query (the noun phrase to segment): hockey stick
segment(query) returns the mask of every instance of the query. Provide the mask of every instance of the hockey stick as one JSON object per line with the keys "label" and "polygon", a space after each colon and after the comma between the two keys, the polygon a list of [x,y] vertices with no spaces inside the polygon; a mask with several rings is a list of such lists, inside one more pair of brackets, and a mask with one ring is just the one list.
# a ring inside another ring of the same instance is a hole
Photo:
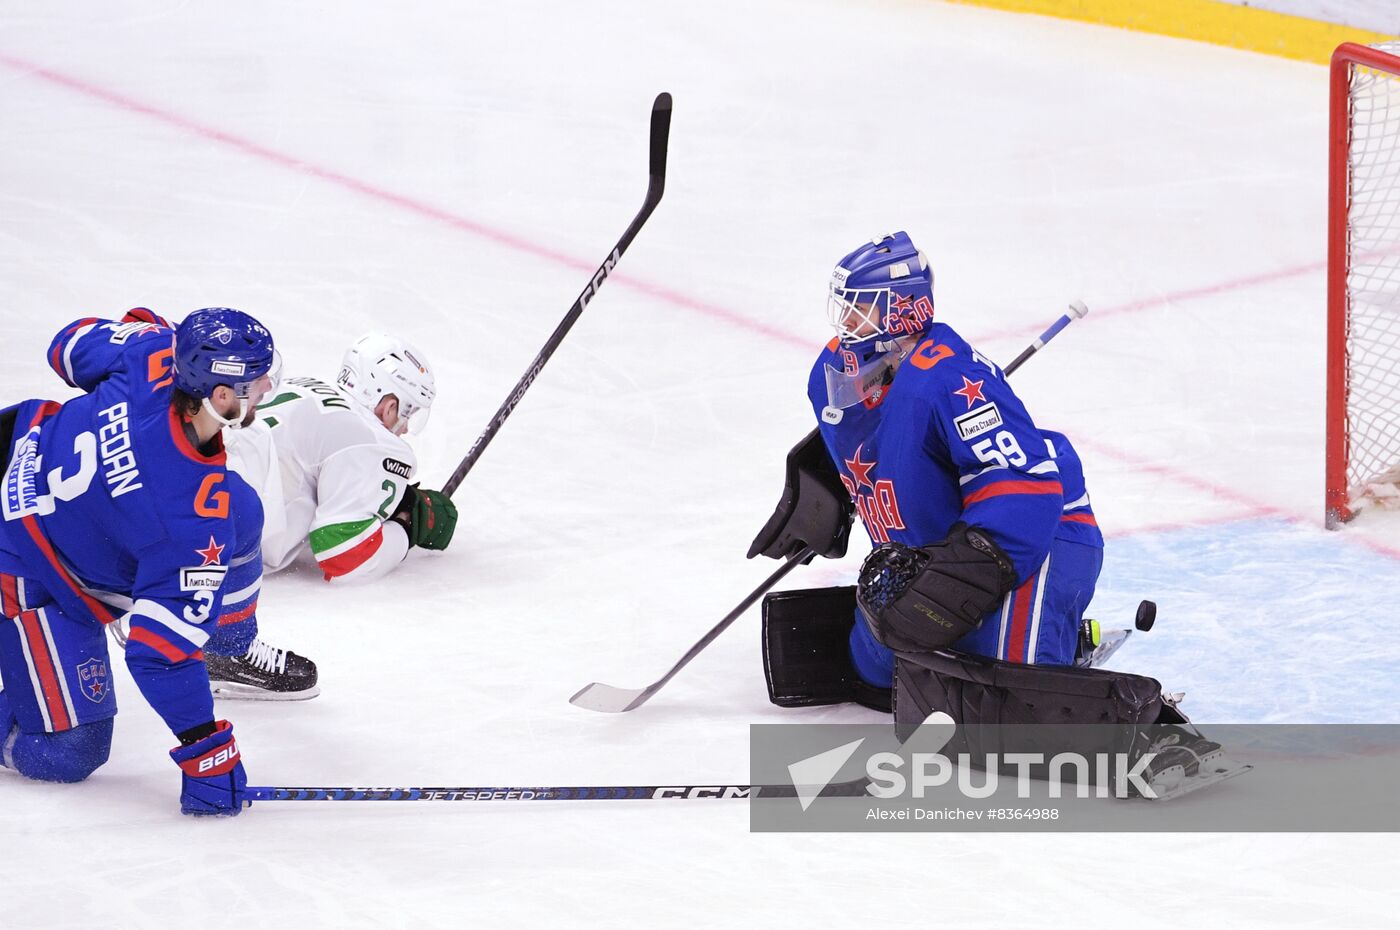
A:
{"label": "hockey stick", "polygon": [[[244,789],[248,801],[529,801],[572,800],[721,800],[763,798],[800,798],[804,811],[816,797],[858,797],[868,795],[869,775],[841,782],[832,782],[844,761],[833,769],[825,768],[825,753],[788,765],[791,784],[648,786],[596,786],[338,787],[293,787],[251,786]],[[916,753],[935,753],[946,745],[956,728],[948,714],[935,710],[903,740],[902,744],[894,747],[906,760]],[[851,745],[853,751],[864,738]]]}
{"label": "hockey stick", "polygon": [[[599,786],[577,787],[556,786],[528,787],[519,786],[413,787],[372,788],[366,787],[248,787],[245,796],[252,801],[496,801],[744,799],[798,796],[798,790],[792,785],[692,785],[688,786]],[[868,779],[862,778],[851,781],[829,784],[818,793],[823,797],[840,796],[847,797],[865,795]]]}
{"label": "hockey stick", "polygon": [[[586,709],[607,713],[618,713],[630,711],[644,704],[686,665],[726,629],[750,606],[793,568],[815,553],[811,548],[806,548],[793,556],[697,642],[661,679],[642,689],[625,689],[597,682],[586,685],[570,698],[570,703]],[[1052,339],[1075,319],[1085,316],[1088,310],[1081,300],[1070,303],[1070,312],[1063,315],[1003,370],[1008,376]]]}
{"label": "hockey stick", "polygon": [[627,712],[646,702],[683,668],[741,616],[754,603],[794,568],[814,555],[814,550],[808,547],[793,555],[690,648],[662,678],[643,688],[637,689],[625,689],[597,682],[586,685],[570,698],[570,703],[586,709],[607,713]]}
{"label": "hockey stick", "polygon": [[588,304],[594,297],[660,201],[664,192],[669,129],[672,109],[672,96],[663,92],[656,97],[651,113],[649,155],[649,182],[643,205],[608,256],[591,277],[578,297],[518,382],[442,488],[444,494],[451,496],[470,471]]}
{"label": "hockey stick", "polygon": [[1003,369],[1004,375],[1009,376],[1027,360],[1049,342],[1075,319],[1083,318],[1089,312],[1087,307],[1080,299],[1070,302],[1069,312],[1063,315]]}

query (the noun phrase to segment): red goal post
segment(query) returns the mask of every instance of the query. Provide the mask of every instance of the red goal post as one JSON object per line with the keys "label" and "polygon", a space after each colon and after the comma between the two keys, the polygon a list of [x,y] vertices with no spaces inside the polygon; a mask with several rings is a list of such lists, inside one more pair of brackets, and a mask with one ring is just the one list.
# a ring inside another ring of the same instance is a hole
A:
{"label": "red goal post", "polygon": [[[1335,529],[1371,502],[1400,504],[1400,41],[1371,46],[1346,43],[1338,46],[1331,60],[1329,149],[1328,296],[1325,525]],[[1387,497],[1389,486],[1397,485],[1397,497]]]}

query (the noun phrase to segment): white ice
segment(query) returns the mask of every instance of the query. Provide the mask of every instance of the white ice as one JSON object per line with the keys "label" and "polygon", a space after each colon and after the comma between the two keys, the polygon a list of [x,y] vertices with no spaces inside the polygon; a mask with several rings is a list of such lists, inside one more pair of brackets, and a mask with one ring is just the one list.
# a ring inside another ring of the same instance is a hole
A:
{"label": "white ice", "polygon": [[[203,305],[237,305],[272,326],[292,371],[329,376],[352,335],[386,326],[427,345],[442,388],[419,454],[429,485],[450,473],[637,209],[645,187],[647,110],[659,90],[675,94],[668,193],[654,217],[458,493],[464,520],[450,552],[415,555],[388,583],[364,590],[329,589],[312,570],[270,579],[260,602],[264,637],[317,660],[325,693],[306,705],[229,704],[253,783],[346,785],[731,783],[746,781],[750,722],[872,720],[859,707],[782,711],[766,702],[754,614],[743,619],[645,708],[623,716],[592,715],[565,702],[584,683],[647,684],[773,568],[742,557],[779,495],[785,451],[812,426],[803,388],[814,352],[827,339],[823,291],[833,261],[871,234],[906,228],[934,261],[939,314],[988,354],[1007,362],[1076,296],[1092,309],[1015,378],[1038,421],[1069,433],[1080,449],[1109,549],[1094,615],[1120,626],[1144,596],[1159,602],[1158,629],[1129,643],[1116,663],[1183,690],[1198,721],[1400,721],[1395,591],[1400,579],[1400,530],[1371,519],[1336,535],[1322,531],[1326,69],[1161,37],[920,0],[511,3],[108,3],[9,5],[0,15],[0,288],[6,399],[66,394],[41,357],[53,331],[71,319],[145,305],[176,317]],[[115,661],[121,706],[112,761],[84,785],[46,786],[0,772],[0,924],[7,926],[354,926],[1379,925],[1388,922],[1399,855],[1387,835],[752,835],[744,803],[260,805],[232,822],[180,818],[169,736]],[[797,570],[792,588],[847,582],[858,558]]]}

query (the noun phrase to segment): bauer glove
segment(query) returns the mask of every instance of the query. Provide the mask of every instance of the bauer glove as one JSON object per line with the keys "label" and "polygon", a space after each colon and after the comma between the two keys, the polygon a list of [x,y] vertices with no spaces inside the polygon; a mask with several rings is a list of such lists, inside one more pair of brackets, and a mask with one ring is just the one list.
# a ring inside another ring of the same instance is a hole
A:
{"label": "bauer glove", "polygon": [[860,571],[856,600],[875,639],[892,650],[908,652],[925,652],[947,647],[975,629],[1015,585],[1016,576],[1009,558],[982,530],[957,523],[942,543],[915,549],[894,542],[879,546],[867,557]]}
{"label": "bauer glove", "polygon": [[446,495],[438,491],[419,489],[417,485],[410,485],[394,514],[394,518],[406,527],[410,545],[435,550],[446,549],[452,538],[458,518],[457,508]]}
{"label": "bauer glove", "polygon": [[199,816],[213,815],[236,816],[248,802],[245,798],[246,779],[238,746],[233,736],[231,724],[226,720],[215,723],[215,732],[189,745],[180,745],[169,753],[184,774],[180,801],[182,813]]}

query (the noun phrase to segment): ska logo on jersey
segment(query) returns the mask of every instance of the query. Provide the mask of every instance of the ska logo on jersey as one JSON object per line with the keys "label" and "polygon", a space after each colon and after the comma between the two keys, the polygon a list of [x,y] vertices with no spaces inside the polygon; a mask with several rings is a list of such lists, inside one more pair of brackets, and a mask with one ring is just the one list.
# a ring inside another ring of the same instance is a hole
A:
{"label": "ska logo on jersey", "polygon": [[226,546],[219,543],[218,545],[211,534],[207,547],[204,549],[197,549],[194,551],[204,559],[201,566],[216,565],[220,563],[221,556],[222,552]]}
{"label": "ska logo on jersey", "polygon": [[83,695],[94,703],[103,703],[109,691],[108,669],[105,660],[91,658],[75,667]]}
{"label": "ska logo on jersey", "polygon": [[843,460],[849,476],[841,473],[840,477],[873,541],[877,544],[890,542],[889,531],[893,529],[905,529],[899,510],[896,492],[891,479],[873,479],[870,474],[877,464],[875,460],[866,461],[862,459],[863,443],[851,458]]}
{"label": "ska logo on jersey", "polygon": [[986,401],[982,393],[983,380],[973,381],[962,375],[963,387],[952,392],[956,395],[962,396],[967,402],[967,409],[969,410],[977,403]]}

